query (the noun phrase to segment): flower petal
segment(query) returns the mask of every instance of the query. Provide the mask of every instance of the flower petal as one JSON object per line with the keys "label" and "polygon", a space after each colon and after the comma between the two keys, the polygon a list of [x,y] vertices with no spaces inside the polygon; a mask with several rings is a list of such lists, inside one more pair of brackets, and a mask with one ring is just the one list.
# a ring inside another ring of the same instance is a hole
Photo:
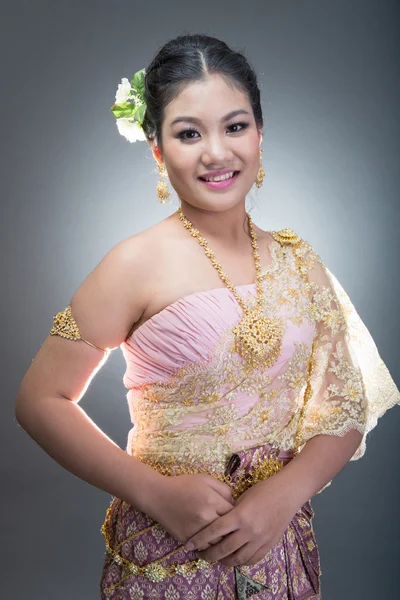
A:
{"label": "flower petal", "polygon": [[132,143],[136,141],[142,141],[146,139],[142,128],[134,121],[127,119],[121,118],[116,120],[117,126],[120,134],[124,136],[128,141]]}
{"label": "flower petal", "polygon": [[127,101],[127,100],[131,93],[131,85],[128,79],[126,78],[122,78],[122,80],[118,87],[115,98],[117,103],[123,102]]}

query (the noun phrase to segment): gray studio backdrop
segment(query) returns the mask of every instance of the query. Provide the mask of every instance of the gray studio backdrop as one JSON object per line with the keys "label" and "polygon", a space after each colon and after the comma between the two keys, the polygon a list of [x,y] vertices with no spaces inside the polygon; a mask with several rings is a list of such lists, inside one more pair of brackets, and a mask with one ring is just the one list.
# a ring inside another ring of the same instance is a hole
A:
{"label": "gray studio backdrop", "polygon": [[[395,381],[400,385],[399,260],[399,7],[396,1],[300,1],[160,2],[15,0],[1,3],[0,42],[2,60],[1,127],[1,258],[3,357],[1,417],[1,540],[1,597],[22,600],[97,600],[105,549],[100,530],[111,496],[81,480],[58,465],[19,426],[14,417],[14,401],[20,381],[52,325],[52,316],[65,307],[74,291],[114,244],[170,215],[179,205],[163,206],[157,203],[155,162],[145,142],[130,144],[118,134],[111,107],[119,81],[147,65],[160,45],[184,31],[202,32],[219,37],[235,48],[244,51],[259,75],[264,113],[264,185],[255,197],[254,221],[263,229],[293,228],[311,243],[345,288],[372,335]],[[397,406],[382,418],[367,440],[366,456],[346,466],[326,491],[313,498],[314,524],[321,555],[323,600],[391,599],[398,597],[400,461],[398,447],[400,412]],[[117,349],[93,380],[80,406],[123,449],[130,424],[122,378],[125,362]]]}

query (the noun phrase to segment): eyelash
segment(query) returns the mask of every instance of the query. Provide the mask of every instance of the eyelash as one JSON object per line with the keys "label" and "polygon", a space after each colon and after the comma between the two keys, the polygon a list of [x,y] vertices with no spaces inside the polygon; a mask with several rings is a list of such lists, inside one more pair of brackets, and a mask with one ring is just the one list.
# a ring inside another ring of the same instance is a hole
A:
{"label": "eyelash", "polygon": [[[194,128],[189,128],[182,130],[177,136],[177,138],[180,138],[186,140],[192,140],[197,138],[191,137],[192,138],[186,137],[184,137],[187,132],[193,132],[200,133]],[[233,133],[239,133],[240,131],[244,131],[249,125],[248,123],[242,122],[237,122],[239,123],[234,123],[227,127],[232,127],[241,126],[241,130],[232,132]]]}

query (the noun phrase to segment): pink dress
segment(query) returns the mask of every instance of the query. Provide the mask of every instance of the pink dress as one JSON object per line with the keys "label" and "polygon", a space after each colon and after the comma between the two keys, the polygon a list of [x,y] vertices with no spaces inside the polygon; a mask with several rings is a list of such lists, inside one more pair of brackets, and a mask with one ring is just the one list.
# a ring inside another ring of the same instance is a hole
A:
{"label": "pink dress", "polygon": [[[120,346],[127,364],[124,379],[132,424],[125,449],[130,455],[171,476],[187,472],[231,473],[234,478],[254,467],[265,456],[276,456],[285,464],[291,459],[306,385],[308,364],[314,339],[313,366],[310,379],[312,392],[300,432],[302,446],[316,434],[342,435],[354,427],[363,434],[362,441],[351,460],[358,460],[365,452],[367,435],[387,409],[400,403],[400,395],[369,333],[344,290],[311,246],[302,239],[300,245],[301,267],[292,245],[283,245],[274,239],[269,244],[271,262],[262,268],[264,297],[263,310],[266,315],[281,318],[285,326],[281,354],[269,369],[256,369],[251,375],[245,370],[241,356],[233,350],[233,327],[242,317],[242,309],[229,289],[224,287],[193,293],[174,302],[145,322]],[[228,567],[219,563],[209,566],[196,562],[196,551],[187,552],[180,543],[149,517],[118,498],[113,498],[109,511],[109,533],[112,552],[107,549],[101,580],[101,599],[139,599],[203,600],[245,598],[283,600],[320,598],[320,560],[311,521],[314,514],[309,501],[296,513],[284,536],[258,564],[250,566]],[[256,284],[235,287],[251,308],[255,305]]]}

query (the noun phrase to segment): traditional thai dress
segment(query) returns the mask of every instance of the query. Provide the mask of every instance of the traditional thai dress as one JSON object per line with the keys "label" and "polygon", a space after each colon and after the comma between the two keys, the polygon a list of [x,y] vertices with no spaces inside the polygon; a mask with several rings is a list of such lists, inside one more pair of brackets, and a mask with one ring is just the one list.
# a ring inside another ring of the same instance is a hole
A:
{"label": "traditional thai dress", "polygon": [[[269,245],[271,263],[262,267],[263,314],[281,319],[284,329],[280,353],[272,366],[249,371],[240,354],[234,351],[232,330],[242,316],[242,309],[227,286],[193,293],[177,300],[143,323],[121,346],[126,363],[124,380],[133,428],[129,432],[126,450],[131,456],[170,476],[186,473],[208,473],[217,477],[228,475],[240,486],[249,474],[272,475],[262,469],[276,460],[283,467],[291,460],[307,384],[311,390],[299,432],[302,449],[307,441],[319,434],[342,436],[354,427],[364,436],[351,461],[364,456],[367,435],[387,409],[400,403],[400,394],[377,350],[376,345],[343,288],[309,243],[302,239],[295,245],[283,243],[275,235]],[[320,599],[320,559],[312,524],[314,513],[309,500],[294,516],[283,537],[256,565],[231,567],[201,560],[196,551],[188,551],[159,524],[123,500],[113,497],[101,530],[105,537],[107,547],[100,585],[102,600],[217,600],[240,599],[291,600]],[[235,286],[250,308],[256,304],[256,284]]]}

